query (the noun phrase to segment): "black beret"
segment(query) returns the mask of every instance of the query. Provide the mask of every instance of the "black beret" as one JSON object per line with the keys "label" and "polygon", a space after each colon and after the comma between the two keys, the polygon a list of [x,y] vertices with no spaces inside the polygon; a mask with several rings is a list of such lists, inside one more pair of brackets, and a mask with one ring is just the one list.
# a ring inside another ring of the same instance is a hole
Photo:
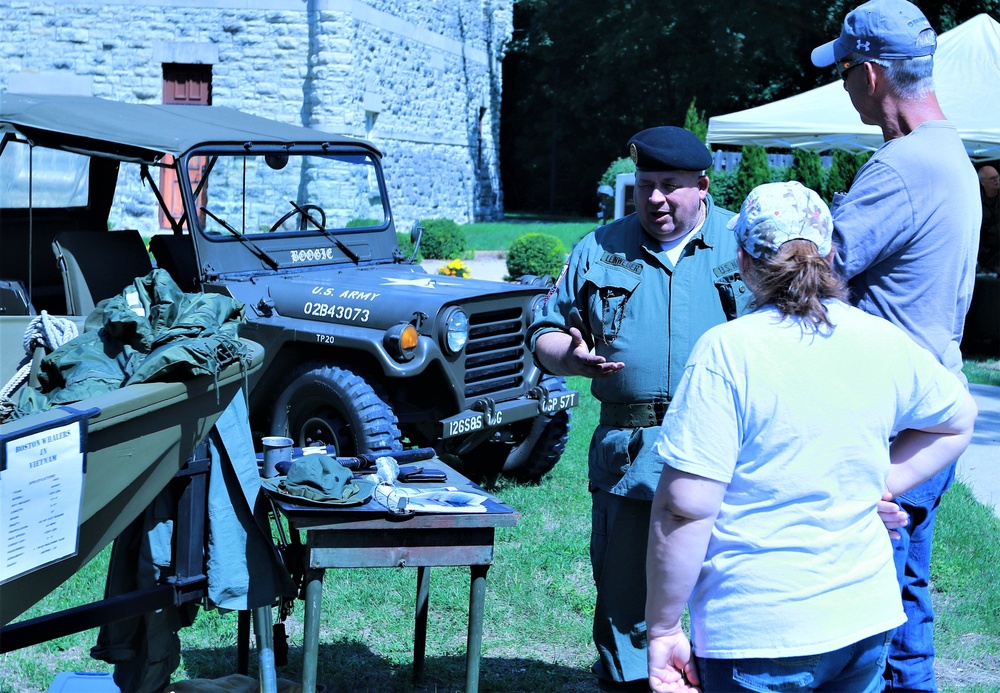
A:
{"label": "black beret", "polygon": [[643,130],[632,137],[628,144],[629,154],[638,171],[666,171],[670,170],[701,171],[709,168],[713,162],[712,156],[704,143],[699,140],[695,135],[683,128],[671,126],[660,126]]}

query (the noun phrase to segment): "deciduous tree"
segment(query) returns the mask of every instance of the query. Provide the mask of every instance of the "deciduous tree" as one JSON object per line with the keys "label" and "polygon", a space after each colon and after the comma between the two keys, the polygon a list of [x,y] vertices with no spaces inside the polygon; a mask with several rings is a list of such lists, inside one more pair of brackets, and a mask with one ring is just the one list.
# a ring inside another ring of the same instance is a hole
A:
{"label": "deciduous tree", "polygon": [[[656,125],[684,125],[687,112],[694,100],[708,117],[747,108],[804,91],[835,79],[832,70],[814,68],[808,58],[812,48],[836,36],[848,11],[861,0],[741,2],[706,0],[696,3],[673,0],[602,2],[595,0],[517,0],[514,9],[514,39],[505,57],[501,129],[501,162],[506,205],[509,209],[567,211],[591,215],[596,207],[596,183],[612,161],[626,154],[625,143],[637,130]],[[938,31],[945,31],[983,11],[1000,13],[1000,0],[929,0],[918,3]]]}

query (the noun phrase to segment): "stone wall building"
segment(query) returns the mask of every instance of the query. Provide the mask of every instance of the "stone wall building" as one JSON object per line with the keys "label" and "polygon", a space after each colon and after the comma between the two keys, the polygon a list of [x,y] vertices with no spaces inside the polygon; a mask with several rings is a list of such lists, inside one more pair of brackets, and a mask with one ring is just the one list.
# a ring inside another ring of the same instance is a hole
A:
{"label": "stone wall building", "polygon": [[[188,102],[227,106],[290,123],[371,140],[384,153],[384,167],[397,230],[407,232],[417,219],[443,217],[462,223],[502,218],[503,206],[499,166],[499,127],[502,57],[512,34],[512,0],[0,0],[0,92],[81,94],[134,103]],[[135,202],[126,201],[113,212],[116,225],[152,232],[158,227],[156,211],[148,208],[148,195],[136,190]]]}

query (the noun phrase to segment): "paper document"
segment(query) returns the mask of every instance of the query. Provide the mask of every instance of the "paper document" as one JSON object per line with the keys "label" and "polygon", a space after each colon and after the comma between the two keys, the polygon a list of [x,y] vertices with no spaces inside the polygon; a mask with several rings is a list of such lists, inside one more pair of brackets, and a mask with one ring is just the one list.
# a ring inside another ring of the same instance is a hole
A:
{"label": "paper document", "polygon": [[464,513],[475,512],[486,512],[485,502],[487,497],[482,494],[458,490],[454,487],[439,488],[430,490],[423,490],[401,487],[396,487],[395,492],[401,497],[406,497],[407,502],[405,507],[407,511],[435,513],[458,512]]}

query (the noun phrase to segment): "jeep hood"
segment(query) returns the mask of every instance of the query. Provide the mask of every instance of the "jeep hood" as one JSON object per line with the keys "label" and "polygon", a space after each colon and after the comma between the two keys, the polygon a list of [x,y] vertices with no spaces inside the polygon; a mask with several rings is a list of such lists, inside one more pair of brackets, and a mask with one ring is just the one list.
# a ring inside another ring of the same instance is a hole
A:
{"label": "jeep hood", "polygon": [[[395,273],[383,264],[379,273],[358,271],[286,278],[270,283],[269,294],[277,313],[284,316],[341,323],[365,322],[369,327],[387,327],[412,318],[415,311],[421,311],[432,319],[445,305],[487,301],[497,296],[530,295],[542,293],[542,287],[482,280],[456,278],[425,273],[410,266],[397,267]],[[348,318],[343,317],[349,309]]]}

